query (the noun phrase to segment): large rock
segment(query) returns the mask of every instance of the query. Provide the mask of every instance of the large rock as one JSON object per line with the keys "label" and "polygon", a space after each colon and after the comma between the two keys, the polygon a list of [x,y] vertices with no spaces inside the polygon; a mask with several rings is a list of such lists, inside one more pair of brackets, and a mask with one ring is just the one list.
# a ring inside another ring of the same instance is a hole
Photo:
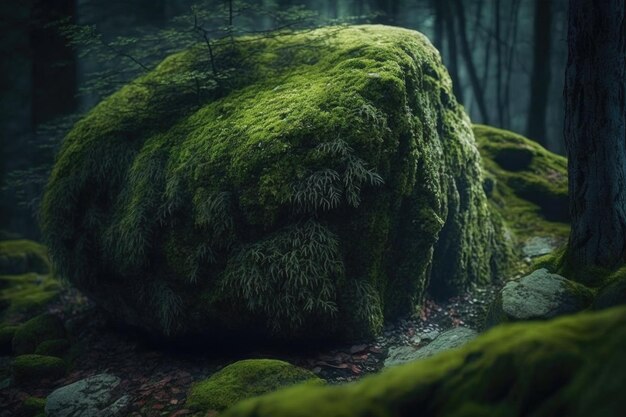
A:
{"label": "large rock", "polygon": [[457,327],[442,333],[427,345],[421,348],[416,348],[412,346],[402,346],[390,348],[388,355],[384,362],[384,367],[394,366],[420,359],[423,359],[434,355],[440,352],[460,347],[475,338],[478,334],[475,330],[464,327]]}
{"label": "large rock", "polygon": [[427,289],[439,298],[463,291],[470,283],[488,282],[509,266],[500,221],[492,218],[482,186],[480,159],[468,119],[454,98],[451,82],[438,53],[423,35],[409,30],[380,26],[330,27],[278,37],[247,38],[214,51],[217,66],[236,60],[235,78],[220,79],[217,90],[198,82],[210,77],[206,51],[200,46],[167,58],[151,73],[126,86],[94,108],[66,137],[44,197],[42,212],[43,231],[59,272],[103,307],[129,323],[167,335],[233,333],[253,337],[265,335],[294,338],[356,337],[378,333],[385,319],[412,312]]}
{"label": "large rock", "polygon": [[622,394],[626,381],[626,306],[594,313],[583,313],[550,321],[517,323],[500,326],[482,335],[462,348],[442,353],[427,359],[391,368],[356,383],[325,387],[294,387],[239,403],[219,416],[226,417],[347,417],[370,416],[401,417],[424,415],[437,417],[462,416],[496,417],[501,416],[528,416],[609,417],[622,416],[626,407],[626,396]]}
{"label": "large rock", "polygon": [[116,390],[121,381],[117,376],[104,373],[83,379],[55,390],[47,398],[45,408],[46,417],[114,417],[123,416],[130,402],[130,396],[122,395]]}
{"label": "large rock", "polygon": [[509,281],[500,292],[490,309],[487,320],[489,325],[492,325],[507,321],[540,320],[550,319],[560,315],[569,314],[581,311],[589,306],[593,299],[592,291],[583,286],[556,274],[551,273],[546,269],[540,269],[518,280]]}
{"label": "large rock", "polygon": [[301,383],[317,385],[324,385],[324,381],[311,372],[282,361],[267,359],[241,360],[227,366],[207,379],[196,383],[192,387],[185,405],[195,410],[209,410],[220,411],[242,400],[267,393],[288,386]]}

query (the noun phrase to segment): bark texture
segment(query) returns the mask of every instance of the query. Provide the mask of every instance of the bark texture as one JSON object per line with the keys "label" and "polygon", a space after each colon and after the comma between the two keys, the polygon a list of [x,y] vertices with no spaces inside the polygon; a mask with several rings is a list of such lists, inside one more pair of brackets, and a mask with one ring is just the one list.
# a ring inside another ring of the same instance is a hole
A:
{"label": "bark texture", "polygon": [[528,112],[527,132],[527,136],[541,144],[545,147],[547,144],[547,130],[546,121],[549,89],[551,78],[551,41],[552,9],[551,0],[535,0],[534,23],[533,62],[533,68],[531,78],[531,94]]}
{"label": "bark texture", "polygon": [[572,268],[602,267],[612,268],[624,262],[626,251],[626,64],[626,0],[570,0],[568,43],[569,53],[564,94],[566,110],[565,125],[565,138],[569,163],[569,188],[572,225],[567,260]]}

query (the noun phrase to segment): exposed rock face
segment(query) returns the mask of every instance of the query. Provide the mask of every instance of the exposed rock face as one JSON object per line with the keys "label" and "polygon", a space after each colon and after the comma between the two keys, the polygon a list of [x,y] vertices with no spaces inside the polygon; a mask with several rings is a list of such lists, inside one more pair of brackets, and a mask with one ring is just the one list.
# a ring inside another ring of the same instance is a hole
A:
{"label": "exposed rock face", "polygon": [[114,396],[115,390],[120,383],[120,379],[114,375],[103,373],[76,382],[57,389],[50,394],[46,400],[45,411],[46,417],[118,417],[123,415],[130,402],[130,398],[126,395]]}
{"label": "exposed rock face", "polygon": [[575,313],[587,308],[593,300],[593,293],[585,287],[556,274],[551,273],[546,269],[540,269],[520,279],[508,282],[494,302],[489,313],[488,324],[492,325],[507,321],[540,320],[550,319],[560,315]]}
{"label": "exposed rock face", "polygon": [[475,330],[464,327],[457,327],[444,332],[439,335],[431,342],[427,345],[421,348],[417,348],[410,346],[402,346],[391,348],[388,355],[384,363],[385,367],[394,366],[429,357],[441,352],[459,347],[474,339],[478,334]]}
{"label": "exposed rock face", "polygon": [[458,293],[472,283],[489,281],[508,267],[502,225],[492,216],[484,193],[480,160],[468,118],[453,97],[450,80],[437,52],[423,35],[412,31],[381,26],[352,26],[235,42],[235,49],[215,50],[217,63],[239,55],[249,60],[235,78],[224,82],[224,87],[199,96],[188,74],[207,69],[207,53],[199,47],[167,58],[155,71],[125,87],[99,105],[74,127],[63,145],[43,202],[43,228],[53,259],[63,275],[102,306],[129,323],[166,335],[227,333],[295,338],[356,337],[378,333],[385,319],[412,312],[427,290],[440,297]]}

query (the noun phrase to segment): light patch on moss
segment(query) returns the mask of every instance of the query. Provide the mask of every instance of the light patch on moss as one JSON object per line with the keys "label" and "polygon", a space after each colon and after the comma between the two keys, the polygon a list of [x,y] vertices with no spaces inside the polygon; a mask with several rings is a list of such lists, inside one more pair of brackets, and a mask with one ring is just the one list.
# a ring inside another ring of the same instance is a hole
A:
{"label": "light patch on moss", "polygon": [[271,392],[287,386],[304,383],[308,386],[323,385],[323,381],[311,372],[282,361],[265,359],[253,359],[240,361],[229,365],[206,380],[194,384],[191,389],[186,404],[190,408],[198,410],[216,410],[220,411],[242,400]]}
{"label": "light patch on moss", "polygon": [[626,398],[622,394],[626,376],[623,370],[626,365],[626,306],[597,313],[583,313],[547,322],[511,324],[497,327],[459,349],[445,352],[428,359],[392,368],[356,383],[332,387],[293,387],[240,403],[223,413],[224,417],[282,417],[311,417],[315,416],[336,417],[376,416],[381,417],[407,417],[419,412],[435,417],[483,416],[488,417],[521,416],[527,415],[540,416],[566,415],[573,417],[585,417],[590,415],[605,417],[620,415],[626,406]]}

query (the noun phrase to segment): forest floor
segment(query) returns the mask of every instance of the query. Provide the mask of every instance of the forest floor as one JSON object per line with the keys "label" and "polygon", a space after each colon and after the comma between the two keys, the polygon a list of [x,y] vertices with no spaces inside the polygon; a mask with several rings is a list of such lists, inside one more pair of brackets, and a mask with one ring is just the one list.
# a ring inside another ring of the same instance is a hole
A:
{"label": "forest floor", "polygon": [[122,381],[118,389],[133,397],[130,416],[166,416],[177,417],[193,413],[184,407],[187,392],[193,383],[206,378],[229,363],[247,358],[272,358],[284,360],[312,371],[329,383],[334,384],[355,380],[381,369],[390,348],[405,345],[421,346],[441,332],[462,325],[479,331],[487,309],[498,289],[497,285],[484,287],[477,287],[463,295],[440,303],[427,299],[418,316],[386,325],[382,335],[375,339],[345,346],[312,347],[293,353],[270,348],[259,350],[242,348],[235,351],[198,351],[198,347],[182,346],[166,349],[150,342],[131,331],[121,329],[106,319],[105,315],[75,290],[67,289],[58,302],[50,306],[50,312],[60,315],[71,329],[79,329],[79,338],[73,352],[71,372],[60,381],[34,381],[31,386],[1,387],[0,401],[6,406],[0,411],[0,417],[15,415],[25,398],[32,396],[44,398],[57,388],[99,373],[108,372],[121,377]]}

